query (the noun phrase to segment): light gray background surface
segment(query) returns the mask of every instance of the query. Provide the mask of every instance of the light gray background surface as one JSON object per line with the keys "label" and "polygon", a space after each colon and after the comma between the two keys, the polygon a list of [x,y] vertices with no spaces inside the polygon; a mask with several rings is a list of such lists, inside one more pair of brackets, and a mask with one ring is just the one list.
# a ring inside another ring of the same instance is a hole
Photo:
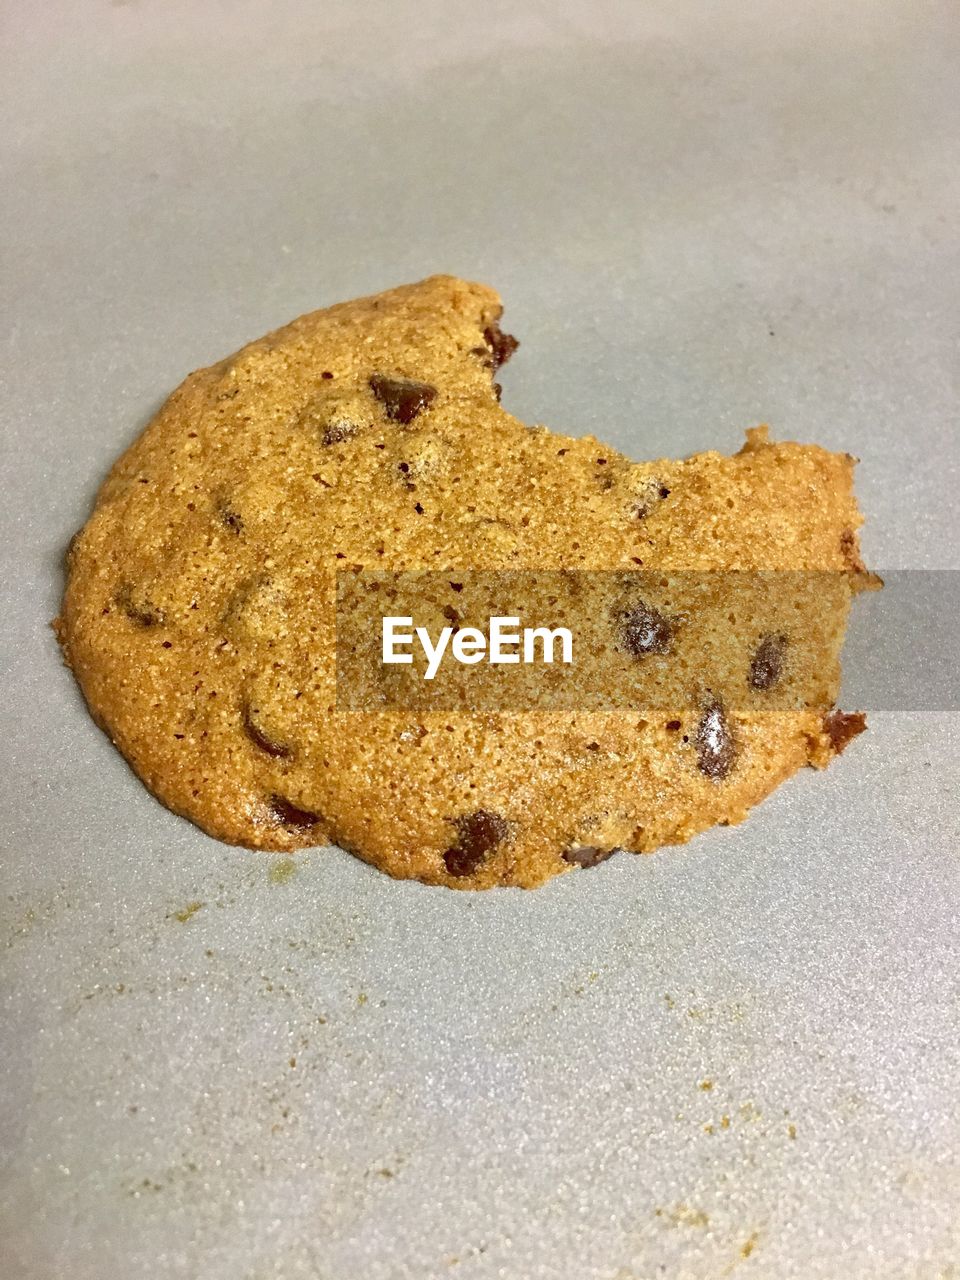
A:
{"label": "light gray background surface", "polygon": [[954,3],[524,1],[370,3],[5,0],[0,79],[4,556],[0,938],[0,1275],[6,1280],[441,1280],[632,1280],[710,1278],[953,1280],[960,1275],[960,985],[957,716],[883,713],[827,774],[797,777],[740,826],[647,859],[620,858],[537,891],[468,895],[391,881],[336,850],[311,850],[276,884],[268,858],[218,845],[153,802],[88,717],[46,625],[59,606],[61,552],[110,464],[182,376],[302,311],[444,269],[495,284],[523,347],[504,375],[506,405],[524,418],[604,438],[639,457],[738,447],[743,427],[768,419],[778,433],[858,453],[866,556],[875,567],[956,568],[960,16]]}

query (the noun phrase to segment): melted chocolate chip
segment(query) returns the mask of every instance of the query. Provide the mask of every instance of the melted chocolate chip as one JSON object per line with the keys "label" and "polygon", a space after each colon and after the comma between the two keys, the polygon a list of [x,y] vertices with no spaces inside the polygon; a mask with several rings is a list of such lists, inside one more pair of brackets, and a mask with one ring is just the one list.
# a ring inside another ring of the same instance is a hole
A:
{"label": "melted chocolate chip", "polygon": [[291,757],[293,753],[290,747],[285,744],[279,743],[271,739],[260,729],[255,720],[255,711],[247,703],[242,709],[242,725],[246,734],[257,747],[272,757],[286,759]]}
{"label": "melted chocolate chip", "polygon": [[357,426],[345,420],[335,420],[325,430],[322,437],[322,445],[331,446],[345,441],[357,435]]}
{"label": "melted chocolate chip", "polygon": [[679,731],[682,726],[682,721],[674,719],[666,722],[665,728],[669,731]]}
{"label": "melted chocolate chip", "polygon": [[563,852],[562,857],[567,863],[586,869],[594,867],[607,860],[614,854],[623,851],[617,847],[604,849],[593,846],[580,845],[569,848]]}
{"label": "melted chocolate chip", "polygon": [[777,684],[782,676],[788,638],[781,634],[767,634],[761,640],[751,662],[748,679],[750,687],[759,691],[769,690]]}
{"label": "melted chocolate chip", "polygon": [[132,597],[132,588],[128,585],[124,585],[119,590],[116,597],[116,602],[129,619],[145,628],[162,625],[164,618],[163,610],[157,608],[148,601],[134,601]]}
{"label": "melted chocolate chip", "polygon": [[720,781],[729,774],[735,762],[737,751],[736,744],[722,704],[718,698],[705,706],[696,731],[696,744],[699,770],[712,780]]}
{"label": "melted chocolate chip", "polygon": [[494,372],[509,360],[520,344],[515,337],[502,331],[496,322],[485,328],[483,333],[484,339],[491,352]]}
{"label": "melted chocolate chip", "polygon": [[864,712],[845,713],[837,709],[828,714],[824,720],[824,730],[828,735],[832,748],[836,754],[841,754],[851,740],[866,729],[866,716]]}
{"label": "melted chocolate chip", "polygon": [[674,632],[674,624],[658,611],[642,602],[638,603],[618,616],[620,643],[625,651],[635,657],[641,657],[650,654],[666,654],[669,650]]}
{"label": "melted chocolate chip", "polygon": [[374,373],[369,380],[369,385],[375,396],[384,406],[388,418],[405,425],[412,421],[433,402],[437,394],[436,387],[413,380]]}
{"label": "melted chocolate chip", "polygon": [[149,607],[136,606],[128,602],[123,605],[123,609],[129,618],[145,628],[161,625],[163,619],[162,613]]}
{"label": "melted chocolate chip", "polygon": [[274,793],[269,800],[269,814],[277,822],[287,826],[303,829],[315,826],[322,821],[321,815],[300,808],[284,797]]}
{"label": "melted chocolate chip", "polygon": [[499,814],[481,809],[471,814],[462,816],[455,820],[458,837],[456,843],[444,853],[444,861],[448,872],[454,877],[464,877],[472,874],[495,847],[507,839],[509,832],[508,824]]}

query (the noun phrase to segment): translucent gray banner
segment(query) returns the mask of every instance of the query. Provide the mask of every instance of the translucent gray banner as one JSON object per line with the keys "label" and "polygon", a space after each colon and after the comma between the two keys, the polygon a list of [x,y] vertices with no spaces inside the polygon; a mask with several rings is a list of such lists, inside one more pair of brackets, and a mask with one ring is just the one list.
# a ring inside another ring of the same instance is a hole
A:
{"label": "translucent gray banner", "polygon": [[337,706],[339,710],[409,709],[496,712],[623,709],[665,711],[720,699],[729,710],[751,713],[829,707],[841,696],[844,707],[861,710],[949,712],[960,710],[960,571],[895,570],[877,577],[853,571],[655,571],[481,570],[390,573],[359,568],[337,574]]}

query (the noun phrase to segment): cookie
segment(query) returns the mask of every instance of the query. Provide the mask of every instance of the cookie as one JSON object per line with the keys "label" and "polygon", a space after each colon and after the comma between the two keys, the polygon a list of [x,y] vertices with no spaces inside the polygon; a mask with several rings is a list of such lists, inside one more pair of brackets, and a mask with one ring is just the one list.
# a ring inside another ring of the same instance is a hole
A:
{"label": "cookie", "polygon": [[[335,843],[395,876],[460,887],[535,886],[562,872],[591,868],[619,850],[646,852],[734,822],[802,765],[826,765],[864,724],[835,710],[842,640],[850,599],[871,582],[859,558],[851,457],[769,439],[765,427],[750,431],[741,452],[637,464],[590,437],[576,439],[523,425],[500,406],[496,372],[517,346],[500,328],[501,300],[487,287],[437,275],[420,283],[308,314],[185,380],[106,478],[89,521],[72,542],[58,637],[94,716],[156,797],[218,839],[269,851]],[[559,574],[570,589],[562,603],[592,636],[589,681],[541,700],[528,691],[563,681],[525,669],[526,693],[472,705],[469,668],[457,672],[460,695],[417,701],[386,666],[365,667],[356,680],[366,696],[351,703],[336,649],[355,617],[342,585],[393,581],[399,591],[424,574],[421,601],[456,632],[487,586],[507,572],[528,574],[527,599],[544,597],[546,574]],[[771,573],[802,585],[798,592],[760,589]]]}

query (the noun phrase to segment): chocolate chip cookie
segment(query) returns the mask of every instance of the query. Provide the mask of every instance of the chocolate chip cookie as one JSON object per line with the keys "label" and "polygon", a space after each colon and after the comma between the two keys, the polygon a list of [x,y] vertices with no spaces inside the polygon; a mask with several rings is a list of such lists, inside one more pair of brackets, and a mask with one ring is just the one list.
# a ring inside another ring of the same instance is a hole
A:
{"label": "chocolate chip cookie", "polygon": [[[89,521],[72,542],[58,636],[94,716],[159,799],[219,839],[269,851],[335,843],[393,875],[464,888],[540,884],[557,873],[592,868],[618,850],[645,852],[742,819],[750,808],[802,765],[825,766],[863,726],[863,717],[835,711],[841,646],[850,599],[871,582],[859,558],[851,457],[769,438],[754,428],[740,452],[637,464],[591,437],[575,439],[522,424],[500,406],[496,373],[518,344],[500,328],[501,302],[491,289],[442,275],[415,284],[306,315],[186,379],[107,477]],[[515,571],[604,576],[603,603],[583,610],[602,700],[471,705],[468,693],[432,707],[401,697],[382,671],[371,676],[372,699],[348,708],[338,696],[338,584],[345,576],[429,574],[431,607],[454,628],[463,624],[466,575]],[[821,575],[798,603],[787,593],[757,595],[759,574]],[[622,693],[633,673],[659,672],[661,696]]]}

